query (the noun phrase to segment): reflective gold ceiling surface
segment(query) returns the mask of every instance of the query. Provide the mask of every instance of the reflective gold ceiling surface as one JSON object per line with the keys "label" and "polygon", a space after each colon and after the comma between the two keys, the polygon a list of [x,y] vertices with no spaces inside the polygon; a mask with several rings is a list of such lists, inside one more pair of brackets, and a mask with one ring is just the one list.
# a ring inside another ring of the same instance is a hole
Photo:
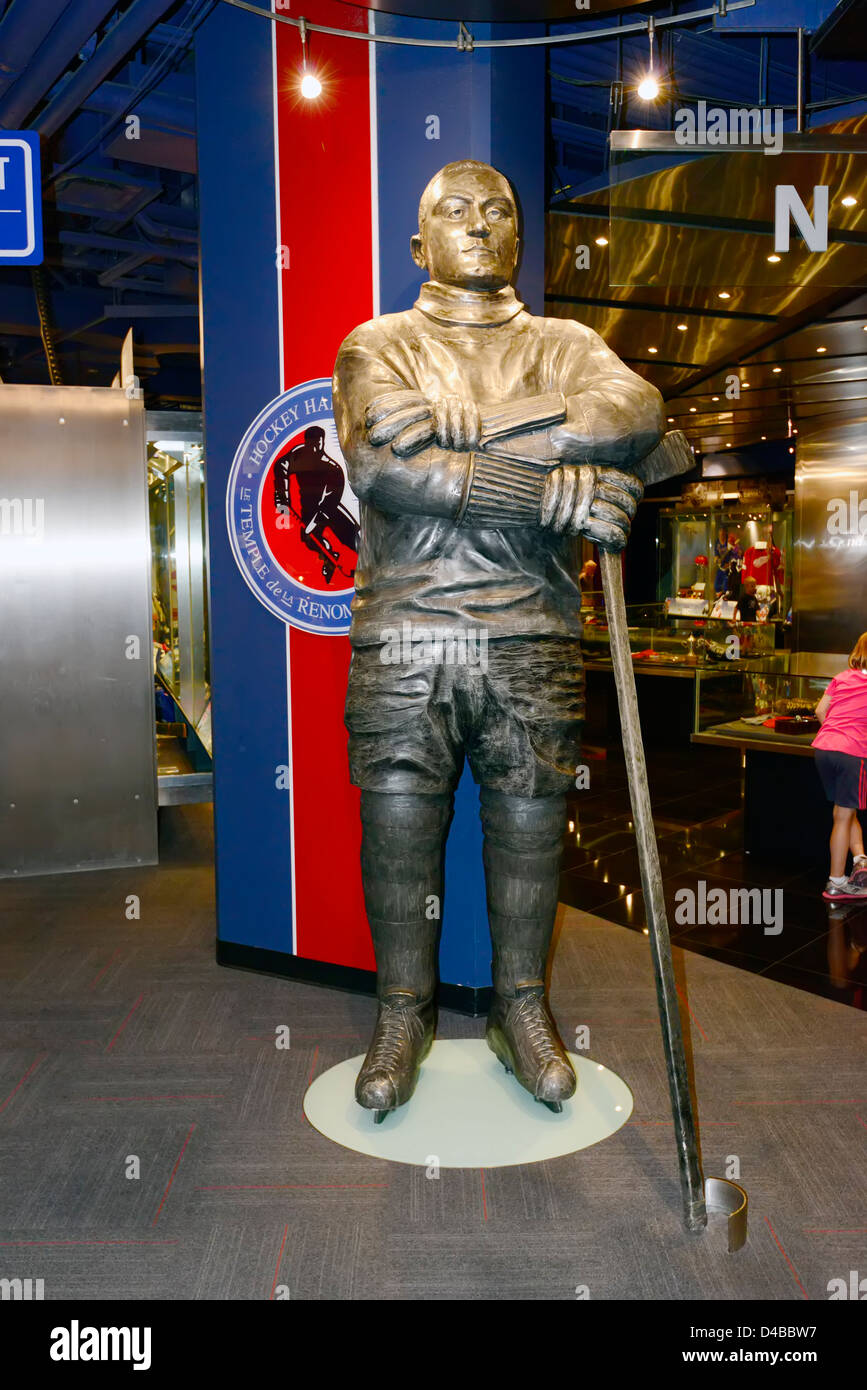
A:
{"label": "reflective gold ceiling surface", "polygon": [[[552,211],[548,217],[546,314],[579,319],[597,330],[626,361],[658,386],[668,401],[668,415],[685,429],[699,453],[784,437],[814,416],[849,419],[867,398],[867,295],[856,286],[867,282],[867,154],[714,154],[636,177],[568,203],[568,211]],[[780,263],[770,263],[774,183],[794,183],[810,208],[812,186],[825,181],[830,188],[829,253],[809,253],[795,232]],[[623,287],[610,285],[611,245],[597,247],[597,237],[607,237],[616,247],[615,263],[651,283]],[[828,126],[822,134],[867,136],[867,116]],[[641,215],[642,220],[607,222],[610,195],[612,210]],[[736,399],[725,398],[727,375],[745,383]],[[589,248],[590,268],[576,269],[576,252],[581,245]],[[839,204],[844,193],[858,198],[853,208]],[[858,238],[856,243],[833,240],[840,233]]]}

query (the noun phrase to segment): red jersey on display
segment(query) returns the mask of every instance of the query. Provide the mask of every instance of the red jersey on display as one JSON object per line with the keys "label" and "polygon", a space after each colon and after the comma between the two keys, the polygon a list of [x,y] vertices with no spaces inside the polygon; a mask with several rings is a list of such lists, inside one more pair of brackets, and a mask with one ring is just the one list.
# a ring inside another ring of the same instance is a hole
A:
{"label": "red jersey on display", "polygon": [[742,574],[742,580],[750,577],[755,578],[757,585],[783,584],[783,567],[781,561],[781,552],[777,546],[773,546],[770,557],[768,547],[760,548],[751,545],[745,553]]}
{"label": "red jersey on display", "polygon": [[830,707],[820,730],[813,741],[814,748],[840,752],[861,758],[867,757],[867,674],[864,670],[848,668],[836,676],[832,681],[827,692],[830,697]]}

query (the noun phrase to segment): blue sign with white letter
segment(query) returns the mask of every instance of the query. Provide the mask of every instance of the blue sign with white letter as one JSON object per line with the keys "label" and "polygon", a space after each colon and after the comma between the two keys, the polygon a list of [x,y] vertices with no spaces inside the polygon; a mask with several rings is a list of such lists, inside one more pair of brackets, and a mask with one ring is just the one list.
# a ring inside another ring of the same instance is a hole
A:
{"label": "blue sign with white letter", "polygon": [[39,136],[30,131],[0,132],[0,265],[40,265],[43,259],[40,159]]}

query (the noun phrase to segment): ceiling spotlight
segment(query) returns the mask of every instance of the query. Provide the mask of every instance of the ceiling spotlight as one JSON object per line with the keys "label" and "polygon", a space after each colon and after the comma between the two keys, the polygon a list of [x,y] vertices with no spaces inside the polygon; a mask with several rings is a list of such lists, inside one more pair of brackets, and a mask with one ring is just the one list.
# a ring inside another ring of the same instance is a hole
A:
{"label": "ceiling spotlight", "polygon": [[684,323],[680,323],[676,325],[678,331],[686,331],[688,326]]}
{"label": "ceiling spotlight", "polygon": [[822,346],[816,348],[817,353],[823,353],[827,351],[826,347]]}
{"label": "ceiling spotlight", "polygon": [[654,19],[652,15],[648,19],[649,58],[649,69],[637,87],[637,94],[642,100],[653,101],[658,97],[660,89],[654,70]]}
{"label": "ceiling spotlight", "polygon": [[730,293],[726,291],[718,291],[718,297],[725,300],[730,299],[731,297]]}
{"label": "ceiling spotlight", "polygon": [[601,235],[595,239],[595,245],[602,247],[608,245],[608,238]]}
{"label": "ceiling spotlight", "polygon": [[667,417],[667,422],[669,423],[673,423],[674,421],[674,417]]}
{"label": "ceiling spotlight", "polygon": [[690,413],[697,413],[697,408],[695,407],[690,407],[689,410]]}
{"label": "ceiling spotlight", "polygon": [[658,351],[657,347],[652,346],[647,349],[650,354],[656,354]]}
{"label": "ceiling spotlight", "polygon": [[713,402],[719,401],[720,397],[717,395],[715,395],[711,398]]}
{"label": "ceiling spotlight", "polygon": [[778,254],[774,253],[767,256],[767,261],[774,264],[780,262],[781,258]]}
{"label": "ceiling spotlight", "polygon": [[761,438],[762,441],[766,441],[768,436],[762,435]]}
{"label": "ceiling spotlight", "polygon": [[749,383],[745,381],[744,380],[741,384],[741,385],[743,389],[749,389]]}
{"label": "ceiling spotlight", "polygon": [[856,206],[858,199],[852,195],[846,195],[841,200],[842,205],[846,207]]}
{"label": "ceiling spotlight", "polygon": [[777,374],[782,372],[782,368],[783,367],[777,366],[772,369],[773,373]]}
{"label": "ceiling spotlight", "polygon": [[788,450],[789,454],[794,454],[795,450],[793,446],[790,446]]}
{"label": "ceiling spotlight", "polygon": [[307,60],[307,32],[306,21],[302,18],[299,22],[299,32],[302,48],[302,74],[300,86],[301,95],[305,98],[311,100],[315,99],[322,93],[322,84],[314,74],[308,71]]}
{"label": "ceiling spotlight", "polygon": [[732,447],[731,443],[727,443],[726,446],[727,448],[731,448]]}

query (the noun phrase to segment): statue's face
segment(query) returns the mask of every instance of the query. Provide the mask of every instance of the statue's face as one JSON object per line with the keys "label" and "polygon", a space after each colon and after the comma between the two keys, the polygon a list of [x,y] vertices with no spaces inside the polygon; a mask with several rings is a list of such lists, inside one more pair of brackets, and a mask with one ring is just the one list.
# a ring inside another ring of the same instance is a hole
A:
{"label": "statue's face", "polygon": [[426,268],[432,280],[462,288],[484,290],[498,289],[510,283],[517,257],[517,211],[508,183],[494,169],[452,173],[441,178],[432,188],[420,233],[412,239],[411,248],[415,263]]}

